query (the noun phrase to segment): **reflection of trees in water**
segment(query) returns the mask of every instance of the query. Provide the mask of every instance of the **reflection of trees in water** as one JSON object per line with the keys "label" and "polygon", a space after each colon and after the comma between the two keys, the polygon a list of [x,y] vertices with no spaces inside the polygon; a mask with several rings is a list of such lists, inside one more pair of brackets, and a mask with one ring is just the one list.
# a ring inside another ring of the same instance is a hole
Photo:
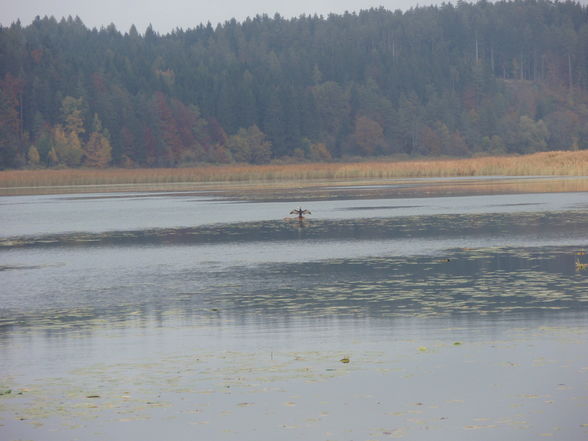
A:
{"label": "reflection of trees in water", "polygon": [[[567,247],[539,248],[503,248],[479,250],[452,250],[441,256],[385,257],[329,260],[304,263],[282,263],[235,267],[212,273],[196,269],[179,274],[159,274],[159,283],[145,292],[144,301],[130,302],[124,292],[119,292],[110,306],[90,305],[83,307],[27,313],[3,314],[0,330],[8,332],[24,328],[43,329],[47,336],[57,336],[66,329],[86,332],[94,327],[163,326],[180,322],[185,325],[233,326],[259,322],[287,327],[289,322],[307,319],[316,320],[429,317],[469,317],[473,319],[482,315],[518,314],[535,316],[586,310],[588,302],[585,292],[585,277],[575,271],[576,248]],[[177,278],[183,278],[184,283],[178,285]]]}
{"label": "reflection of trees in water", "polygon": [[241,301],[250,309],[253,305],[267,313],[284,311],[315,314],[395,316],[497,313],[533,310],[570,309],[586,307],[588,300],[585,296],[583,280],[574,276],[574,252],[569,249],[547,250],[495,249],[486,251],[455,250],[447,254],[448,258],[441,259],[425,257],[403,258],[382,258],[316,262],[283,266],[283,271],[259,272],[255,287],[264,295],[257,297],[255,289],[243,296],[232,299],[238,306]]}

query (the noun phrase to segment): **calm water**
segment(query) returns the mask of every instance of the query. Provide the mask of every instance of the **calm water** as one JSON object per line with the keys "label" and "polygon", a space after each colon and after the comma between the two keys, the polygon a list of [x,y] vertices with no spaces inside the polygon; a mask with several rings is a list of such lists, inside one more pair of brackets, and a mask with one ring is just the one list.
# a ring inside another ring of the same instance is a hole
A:
{"label": "calm water", "polygon": [[588,262],[588,194],[580,192],[444,197],[391,197],[385,192],[365,198],[360,188],[333,199],[315,193],[299,203],[313,212],[307,220],[284,219],[299,202],[251,201],[195,192],[0,197],[0,440],[85,440],[379,440],[399,438],[414,440],[472,439],[476,440],[553,438],[572,441],[588,439],[588,271],[580,264]]}

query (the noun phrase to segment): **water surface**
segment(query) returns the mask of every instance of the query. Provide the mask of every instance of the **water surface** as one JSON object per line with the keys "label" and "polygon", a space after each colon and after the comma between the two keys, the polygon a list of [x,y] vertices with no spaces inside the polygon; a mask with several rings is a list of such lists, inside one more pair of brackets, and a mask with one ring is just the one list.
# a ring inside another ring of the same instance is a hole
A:
{"label": "water surface", "polygon": [[545,436],[574,441],[588,438],[588,288],[583,252],[588,246],[588,196],[586,192],[442,196],[431,197],[425,192],[401,196],[353,187],[336,189],[334,198],[324,197],[322,188],[301,202],[313,214],[301,222],[287,215],[297,205],[285,197],[244,199],[226,195],[194,192],[19,196],[0,198],[0,434],[2,439],[64,440],[139,439],[299,440],[470,439],[534,439]]}

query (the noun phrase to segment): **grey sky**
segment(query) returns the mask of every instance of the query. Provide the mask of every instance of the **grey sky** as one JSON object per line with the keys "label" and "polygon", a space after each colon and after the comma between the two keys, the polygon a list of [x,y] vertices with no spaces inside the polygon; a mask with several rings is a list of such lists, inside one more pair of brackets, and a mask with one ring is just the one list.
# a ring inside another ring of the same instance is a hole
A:
{"label": "grey sky", "polygon": [[346,10],[353,11],[381,6],[391,10],[400,9],[404,10],[417,5],[440,4],[443,0],[293,0],[286,1],[272,0],[118,0],[0,0],[0,23],[5,27],[20,18],[22,25],[28,25],[37,16],[52,15],[58,19],[69,16],[79,16],[88,27],[99,27],[114,23],[120,31],[127,31],[133,23],[141,33],[150,22],[158,33],[166,33],[177,27],[187,29],[209,21],[214,24],[225,21],[233,17],[240,21],[247,17],[265,13],[272,16],[277,12],[286,17],[317,13],[325,15],[331,12],[341,13]]}

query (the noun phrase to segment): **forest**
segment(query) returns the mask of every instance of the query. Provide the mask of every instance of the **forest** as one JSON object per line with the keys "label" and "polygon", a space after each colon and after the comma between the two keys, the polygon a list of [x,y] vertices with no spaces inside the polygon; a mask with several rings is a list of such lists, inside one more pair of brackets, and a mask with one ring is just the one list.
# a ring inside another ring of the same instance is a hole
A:
{"label": "forest", "polygon": [[588,149],[588,7],[572,1],[526,0],[488,2],[484,0],[392,11],[381,8],[325,16],[305,15],[290,19],[261,15],[239,22],[231,20],[213,27],[210,23],[161,35],[150,26],[141,35],[134,26],[122,32],[113,25],[89,29],[80,18],[38,17],[27,27],[18,22],[0,28],[0,169],[55,167],[176,167],[200,164],[326,161],[381,157],[459,157]]}

